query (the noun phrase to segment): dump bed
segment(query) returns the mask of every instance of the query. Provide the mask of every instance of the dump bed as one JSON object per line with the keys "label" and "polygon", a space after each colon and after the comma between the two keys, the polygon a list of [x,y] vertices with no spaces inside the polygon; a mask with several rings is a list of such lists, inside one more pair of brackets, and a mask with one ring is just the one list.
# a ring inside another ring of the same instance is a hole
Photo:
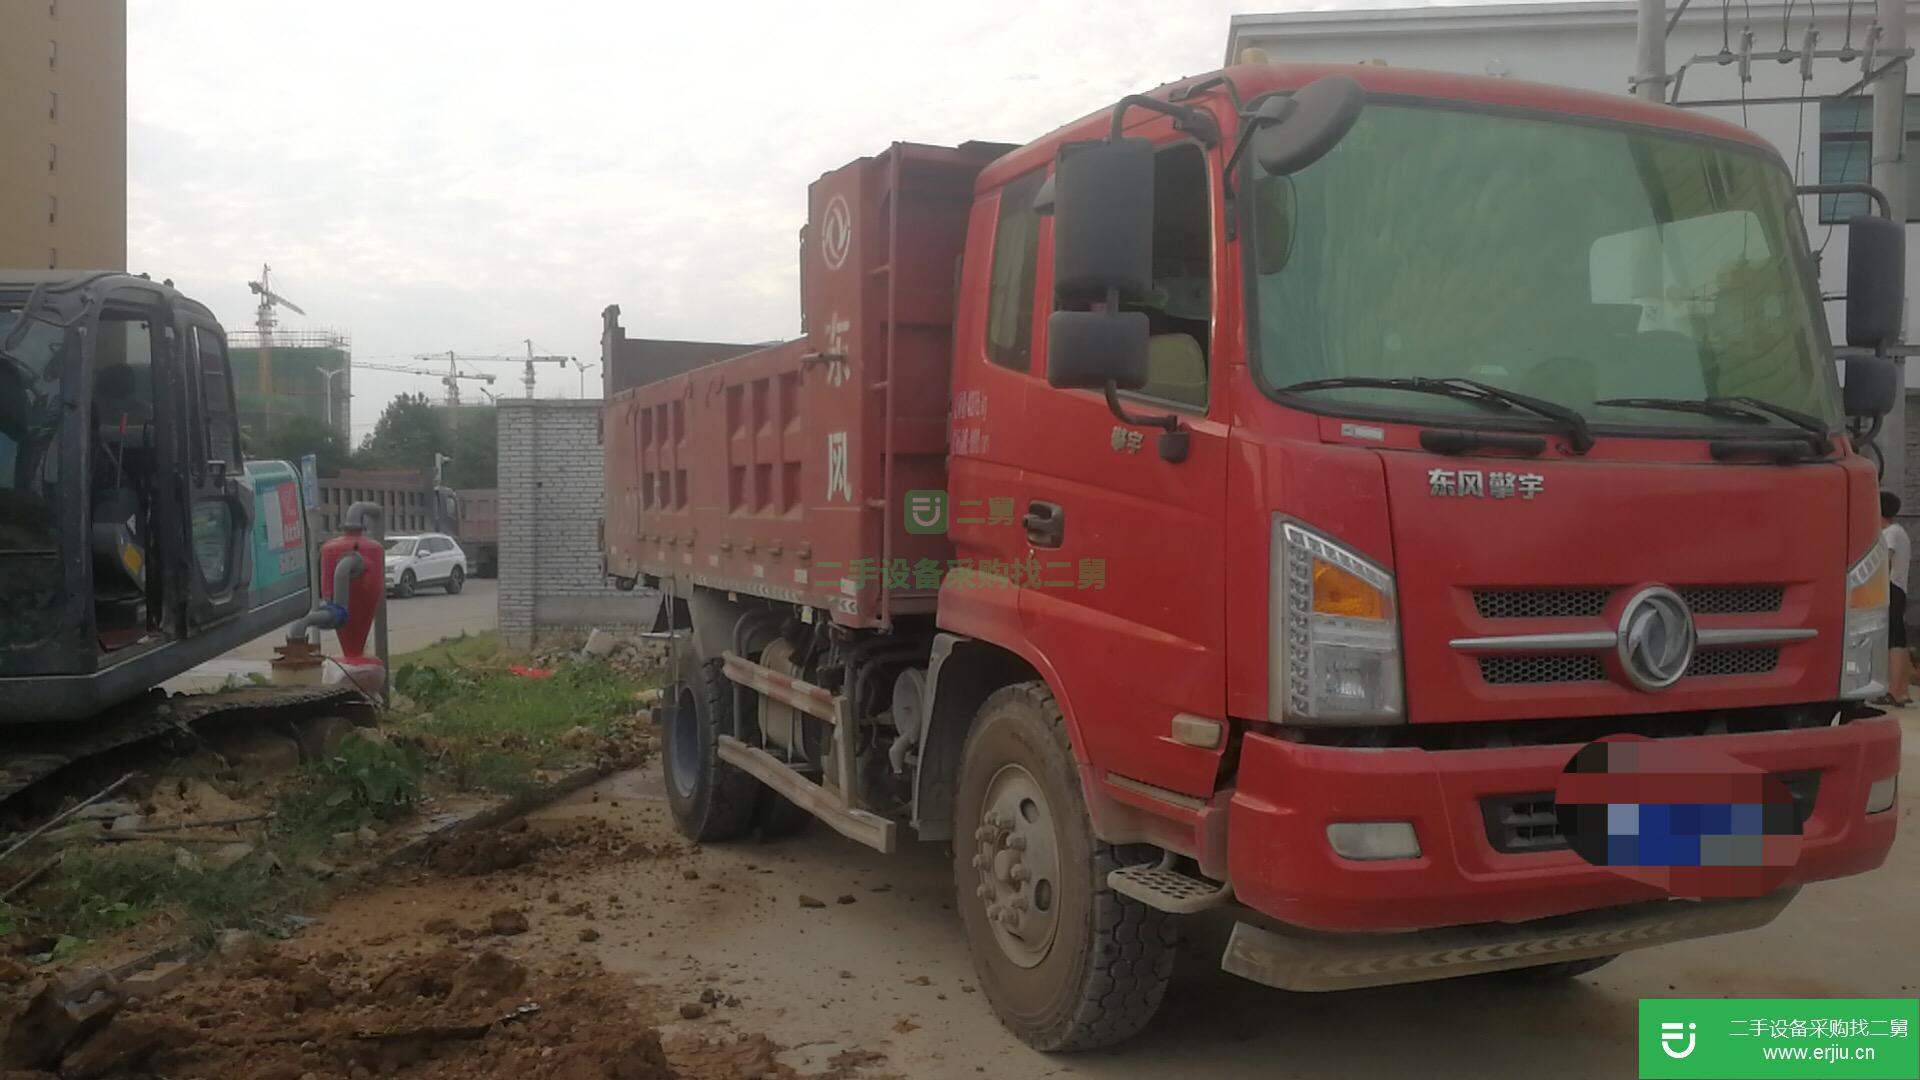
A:
{"label": "dump bed", "polygon": [[951,551],[944,535],[908,532],[902,507],[908,491],[944,489],[954,294],[975,176],[1009,147],[973,142],[956,148],[901,144],[827,174],[809,188],[809,223],[801,235],[802,337],[617,394],[605,409],[606,571],[619,577],[657,576],[829,609],[843,625],[884,626],[900,615],[930,612]]}

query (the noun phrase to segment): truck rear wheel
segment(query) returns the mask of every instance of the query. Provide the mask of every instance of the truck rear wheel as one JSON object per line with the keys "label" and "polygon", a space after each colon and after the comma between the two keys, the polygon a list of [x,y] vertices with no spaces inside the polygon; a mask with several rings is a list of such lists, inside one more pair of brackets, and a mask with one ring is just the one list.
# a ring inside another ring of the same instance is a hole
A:
{"label": "truck rear wheel", "polygon": [[1123,860],[1115,848],[1094,838],[1060,709],[1044,683],[1034,681],[1006,687],[988,697],[970,730],[961,764],[955,813],[954,866],[959,908],[981,985],[998,1018],[1026,1043],[1047,1052],[1091,1049],[1118,1043],[1146,1027],[1162,1000],[1175,961],[1175,925],[1170,917],[1111,891],[1105,879]]}
{"label": "truck rear wheel", "polygon": [[692,841],[706,842],[736,839],[751,830],[760,786],[752,776],[719,759],[717,749],[723,721],[730,713],[731,685],[721,673],[721,660],[700,661],[688,650],[683,655],[663,726],[661,755],[668,803],[678,830]]}

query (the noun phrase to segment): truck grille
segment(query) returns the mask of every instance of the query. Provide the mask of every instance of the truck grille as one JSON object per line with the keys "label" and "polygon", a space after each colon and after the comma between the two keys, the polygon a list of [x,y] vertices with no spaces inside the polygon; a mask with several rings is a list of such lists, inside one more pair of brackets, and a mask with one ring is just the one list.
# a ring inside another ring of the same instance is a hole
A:
{"label": "truck grille", "polygon": [[1764,674],[1775,670],[1779,657],[1779,649],[1775,647],[1744,647],[1707,650],[1695,653],[1683,677],[1687,678],[1720,676]]}
{"label": "truck grille", "polygon": [[[1483,681],[1493,685],[1551,684],[1601,681],[1607,677],[1600,655],[1575,653],[1486,656],[1478,660]],[[1682,678],[1717,677],[1772,673],[1779,661],[1778,647],[1740,647],[1703,650],[1695,654]]]}
{"label": "truck grille", "polygon": [[[1473,591],[1473,599],[1478,616],[1488,619],[1598,618],[1616,589],[1609,587],[1547,587],[1515,589],[1482,589]],[[1713,586],[1683,586],[1678,591],[1692,612],[1698,615],[1755,614],[1779,611],[1785,596],[1782,586]]]}
{"label": "truck grille", "polygon": [[1490,684],[1505,685],[1601,681],[1606,677],[1600,656],[1588,654],[1543,654],[1537,655],[1490,656],[1480,658],[1479,664],[1483,679]]}
{"label": "truck grille", "polygon": [[[1498,853],[1516,854],[1556,850],[1567,848],[1567,840],[1560,831],[1552,792],[1538,792],[1481,798],[1481,809],[1489,843]],[[1804,828],[1818,796],[1819,772],[1811,771],[1773,774],[1786,788],[1793,801],[1797,827]]]}
{"label": "truck grille", "polygon": [[1697,615],[1771,613],[1781,609],[1785,590],[1779,586],[1696,586],[1682,588],[1678,590],[1690,610]]}
{"label": "truck grille", "polygon": [[1473,597],[1479,617],[1490,619],[1595,617],[1601,614],[1612,590],[1605,588],[1539,588],[1527,589],[1475,590]]}

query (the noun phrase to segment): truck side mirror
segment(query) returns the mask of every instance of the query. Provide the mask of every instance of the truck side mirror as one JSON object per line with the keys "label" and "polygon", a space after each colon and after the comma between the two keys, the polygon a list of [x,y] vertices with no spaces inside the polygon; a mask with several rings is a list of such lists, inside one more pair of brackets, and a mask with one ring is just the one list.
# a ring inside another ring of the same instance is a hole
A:
{"label": "truck side mirror", "polygon": [[[1846,338],[1849,346],[1883,351],[1897,340],[1901,329],[1905,296],[1904,273],[1905,225],[1886,218],[1862,215],[1848,219]],[[1848,387],[1851,395],[1853,365],[1850,361]]]}
{"label": "truck side mirror", "polygon": [[1148,383],[1149,320],[1143,312],[1057,310],[1048,319],[1047,378],[1052,387],[1067,389],[1103,389],[1110,384],[1121,390],[1138,390]]}
{"label": "truck side mirror", "polygon": [[1054,175],[1054,296],[1058,306],[1078,307],[1117,300],[1143,300],[1150,294],[1154,197],[1154,153],[1152,144],[1143,138],[1122,138],[1105,142],[1062,147]]}
{"label": "truck side mirror", "polygon": [[1364,104],[1364,91],[1356,80],[1344,75],[1330,75],[1314,80],[1288,97],[1278,95],[1261,100],[1252,119],[1252,151],[1259,164],[1270,176],[1292,175],[1319,160],[1349,133]]}
{"label": "truck side mirror", "polygon": [[1855,355],[1846,358],[1843,392],[1843,407],[1846,414],[1853,417],[1880,418],[1891,412],[1898,401],[1900,375],[1898,366],[1891,358]]}

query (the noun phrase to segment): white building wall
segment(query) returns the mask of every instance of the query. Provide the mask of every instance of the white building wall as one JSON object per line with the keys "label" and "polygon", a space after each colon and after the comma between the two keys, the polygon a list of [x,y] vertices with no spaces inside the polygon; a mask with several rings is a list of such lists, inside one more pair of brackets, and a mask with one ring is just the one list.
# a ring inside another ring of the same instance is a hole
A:
{"label": "white building wall", "polygon": [[519,652],[530,648],[541,631],[595,627],[646,627],[652,624],[658,600],[650,591],[617,592],[602,573],[600,533],[603,497],[600,400],[558,399],[502,399],[498,404],[499,583],[497,605],[503,645]]}
{"label": "white building wall", "polygon": [[[1378,61],[1392,66],[1508,78],[1625,95],[1635,63],[1635,4],[1595,2],[1301,12],[1234,16],[1230,29],[1225,62],[1236,63],[1246,47],[1262,49],[1270,62],[1354,63]],[[1742,28],[1754,30],[1756,53],[1780,50],[1784,26],[1788,48],[1800,50],[1809,21],[1820,33],[1817,49],[1839,49],[1848,38],[1847,3],[1794,3],[1789,25],[1784,5],[1695,0],[1667,40],[1667,67],[1674,73],[1693,56],[1718,54],[1725,34],[1731,50],[1739,52]],[[1752,130],[1772,142],[1803,184],[1820,182],[1820,103],[1811,99],[1802,106],[1791,104],[1707,107],[1694,110]],[[1821,249],[1821,291],[1829,296],[1845,292],[1846,229],[1819,224],[1817,200],[1809,196],[1800,202],[1814,248]],[[1679,102],[1741,97],[1736,65],[1692,64],[1681,78]],[[1798,64],[1756,61],[1745,90],[1748,98],[1791,97],[1802,93]],[[1806,89],[1809,97],[1838,94],[1861,80],[1861,61],[1818,60]],[[1910,224],[1907,250],[1908,326],[1912,337],[1915,293],[1920,292],[1920,256]],[[1857,50],[1865,45],[1875,6],[1863,2],[1852,5],[1851,41]],[[1909,510],[1920,510],[1920,461],[1909,452],[1905,501]],[[1833,341],[1844,341],[1844,304],[1827,304]],[[1920,365],[1907,364],[1909,399],[1920,389]],[[1909,400],[1909,441],[1920,414],[1920,401]],[[1909,18],[1920,28],[1920,3],[1909,4]],[[1909,94],[1920,94],[1920,78],[1910,78]]]}

